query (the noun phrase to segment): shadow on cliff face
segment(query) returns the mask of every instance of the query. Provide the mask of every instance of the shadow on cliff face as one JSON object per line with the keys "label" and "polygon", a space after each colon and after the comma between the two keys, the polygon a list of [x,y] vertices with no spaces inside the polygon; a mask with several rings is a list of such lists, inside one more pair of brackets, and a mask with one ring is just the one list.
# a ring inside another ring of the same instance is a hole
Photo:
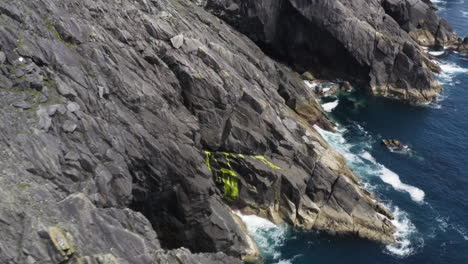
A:
{"label": "shadow on cliff face", "polygon": [[[380,1],[310,1],[288,0],[258,1],[230,0],[208,0],[204,8],[221,18],[251,38],[269,55],[292,66],[297,72],[312,71],[321,78],[332,79],[338,78],[353,82],[355,86],[364,88],[372,94],[398,98],[407,101],[417,101],[426,102],[434,100],[441,89],[432,72],[440,70],[420,48],[417,44],[426,46],[449,45],[457,41],[456,36],[444,20],[439,18],[428,4],[421,2],[416,5],[410,5],[406,0],[397,0],[391,9]],[[406,14],[405,21],[395,21],[400,13]]]}
{"label": "shadow on cliff face", "polygon": [[[318,23],[311,23],[291,5],[290,1],[283,1],[270,32],[266,34],[267,38],[262,38],[263,34],[258,34],[258,28],[261,28],[261,23],[253,26],[254,22],[263,23],[258,20],[253,20],[245,26],[240,26],[240,31],[244,33],[255,41],[262,49],[266,53],[273,58],[292,66],[296,71],[301,72],[311,71],[322,79],[342,79],[351,81],[361,87],[365,87],[369,82],[370,67],[359,63],[353,55],[346,49],[344,45]],[[255,8],[246,6],[245,9]]]}

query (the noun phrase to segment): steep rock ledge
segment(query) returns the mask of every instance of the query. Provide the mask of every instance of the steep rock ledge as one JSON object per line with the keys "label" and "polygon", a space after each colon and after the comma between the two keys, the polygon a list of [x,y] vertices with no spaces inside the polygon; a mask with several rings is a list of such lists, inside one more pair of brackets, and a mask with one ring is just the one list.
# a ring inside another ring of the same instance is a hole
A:
{"label": "steep rock ledge", "polygon": [[292,65],[299,71],[311,70],[323,77],[340,78],[354,82],[357,87],[367,87],[370,93],[398,98],[408,101],[428,102],[435,99],[441,88],[431,71],[439,68],[431,62],[419,47],[418,43],[429,46],[450,44],[459,41],[446,21],[437,16],[429,5],[418,0],[362,0],[352,1],[330,0],[313,0],[309,1],[295,0],[264,0],[258,1],[236,0],[206,0],[201,3],[208,10],[222,18],[258,43],[268,52]]}
{"label": "steep rock ledge", "polygon": [[[271,60],[250,40],[191,2],[182,0],[145,1],[105,0],[24,1],[0,1],[0,176],[0,220],[3,224],[0,241],[0,263],[171,263],[176,260],[182,263],[238,263],[235,259],[222,254],[191,254],[185,247],[194,252],[223,252],[238,259],[253,260],[258,257],[258,249],[228,205],[269,218],[276,222],[287,222],[296,226],[354,235],[388,243],[393,241],[394,228],[383,215],[392,216],[372,200],[370,194],[360,188],[358,180],[347,167],[342,157],[331,149],[311,126],[332,127],[314,96],[293,71]],[[227,169],[236,175],[236,190],[226,197],[226,184],[214,172]],[[230,155],[246,155],[245,160]]]}
{"label": "steep rock ledge", "polygon": [[430,1],[410,0],[383,0],[382,5],[388,15],[389,14],[400,25],[402,29],[409,33],[412,38],[418,43],[423,46],[432,47],[452,45],[459,42],[458,36],[454,33],[452,28],[445,19],[440,18],[435,12],[436,10],[435,6]]}

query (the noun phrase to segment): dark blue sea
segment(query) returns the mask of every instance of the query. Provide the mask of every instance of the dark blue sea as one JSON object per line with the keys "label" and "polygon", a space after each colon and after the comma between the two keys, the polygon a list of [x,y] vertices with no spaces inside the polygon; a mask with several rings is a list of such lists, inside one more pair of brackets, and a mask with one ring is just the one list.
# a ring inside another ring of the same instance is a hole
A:
{"label": "dark blue sea", "polygon": [[[255,217],[244,217],[251,231],[263,251],[266,263],[293,264],[318,263],[340,264],[345,263],[369,263],[468,264],[468,56],[447,52],[437,57],[444,72],[438,76],[445,90],[437,103],[422,106],[410,105],[387,99],[358,96],[349,96],[339,99],[338,104],[329,114],[339,125],[337,133],[320,131],[329,143],[345,156],[353,171],[361,177],[367,188],[374,192],[396,216],[394,223],[398,228],[397,236],[400,240],[399,244],[388,246],[381,245],[359,239],[335,237],[316,232],[293,231],[285,227],[277,227]],[[468,0],[456,1],[433,1],[439,8],[439,14],[450,22],[459,36],[468,36]],[[390,152],[379,143],[383,138],[398,139],[412,150],[405,153]]]}

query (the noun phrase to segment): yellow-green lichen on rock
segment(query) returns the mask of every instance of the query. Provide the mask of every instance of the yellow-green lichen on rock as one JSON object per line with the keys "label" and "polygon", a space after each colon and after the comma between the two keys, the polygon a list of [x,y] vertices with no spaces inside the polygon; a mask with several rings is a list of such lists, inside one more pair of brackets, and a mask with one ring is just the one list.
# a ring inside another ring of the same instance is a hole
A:
{"label": "yellow-green lichen on rock", "polygon": [[232,170],[221,168],[221,172],[222,176],[221,176],[223,184],[224,184],[224,198],[229,201],[233,201],[237,199],[239,195],[238,182],[237,174]]}
{"label": "yellow-green lichen on rock", "polygon": [[281,169],[263,156],[259,155],[245,155],[237,153],[233,153],[223,152],[217,154],[224,156],[224,160],[220,161],[216,160],[216,153],[208,151],[204,151],[205,155],[205,163],[209,171],[211,171],[216,182],[223,184],[223,196],[225,200],[232,202],[238,199],[239,195],[239,179],[237,173],[233,170],[231,162],[236,160],[249,158],[256,159],[261,161],[272,169]]}
{"label": "yellow-green lichen on rock", "polygon": [[257,156],[253,156],[253,158],[260,160],[264,163],[269,166],[273,169],[282,169],[271,162],[267,160],[264,156],[258,155]]}
{"label": "yellow-green lichen on rock", "polygon": [[212,152],[208,151],[204,151],[205,155],[206,155],[205,162],[207,167],[209,171],[212,171],[211,166],[211,165],[210,161],[213,154]]}

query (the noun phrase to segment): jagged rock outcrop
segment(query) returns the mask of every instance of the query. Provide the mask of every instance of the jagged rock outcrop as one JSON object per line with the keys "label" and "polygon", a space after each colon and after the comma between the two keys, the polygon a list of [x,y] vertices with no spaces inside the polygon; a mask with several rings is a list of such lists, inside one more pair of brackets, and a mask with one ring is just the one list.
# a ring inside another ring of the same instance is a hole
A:
{"label": "jagged rock outcrop", "polygon": [[[239,219],[232,212],[230,206],[301,227],[355,235],[387,243],[393,241],[394,228],[383,215],[392,216],[372,200],[346,165],[343,158],[328,146],[312,126],[332,127],[313,94],[293,71],[269,58],[250,40],[190,1],[180,0],[146,1],[108,0],[0,1],[0,176],[0,263],[173,263],[237,263],[234,258],[249,261],[258,259],[258,250]],[[212,254],[192,254],[182,246],[194,252],[212,252]]]}
{"label": "jagged rock outcrop", "polygon": [[430,1],[410,0],[385,0],[381,3],[387,13],[398,22],[402,29],[409,33],[412,38],[418,43],[423,46],[433,47],[442,46],[447,46],[459,42],[458,36],[454,33],[452,28],[445,19],[440,18],[435,12],[435,7]]}
{"label": "jagged rock outcrop", "polygon": [[453,43],[457,38],[445,20],[439,18],[429,5],[418,0],[357,0],[353,1],[335,0],[264,0],[258,1],[236,0],[207,0],[202,3],[208,10],[222,18],[258,43],[264,50],[293,65],[299,71],[311,70],[325,77],[338,77],[355,83],[356,87],[367,88],[373,94],[395,97],[409,101],[425,102],[434,100],[441,89],[431,70],[437,70],[437,66],[428,59],[415,40],[420,44],[432,46]]}
{"label": "jagged rock outcrop", "polygon": [[457,43],[453,44],[450,46],[448,47],[456,51],[461,52],[467,54],[468,54],[468,37],[465,37],[465,38]]}

